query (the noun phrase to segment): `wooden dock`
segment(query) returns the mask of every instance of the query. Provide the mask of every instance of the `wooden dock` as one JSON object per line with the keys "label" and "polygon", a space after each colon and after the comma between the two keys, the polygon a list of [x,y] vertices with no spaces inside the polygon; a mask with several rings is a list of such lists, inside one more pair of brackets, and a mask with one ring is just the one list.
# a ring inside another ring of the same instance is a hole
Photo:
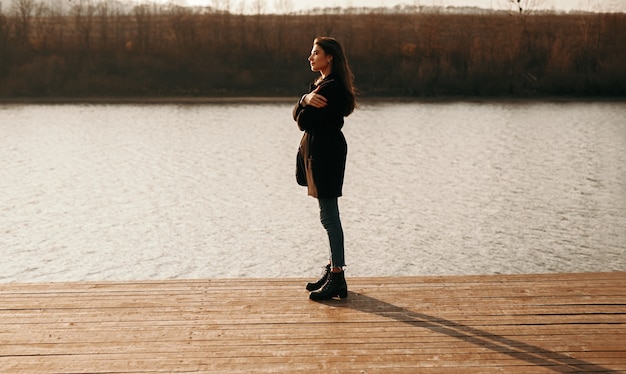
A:
{"label": "wooden dock", "polygon": [[301,279],[236,279],[25,284],[0,284],[0,373],[232,373],[236,372],[319,373],[626,373],[626,272],[573,274],[348,278],[350,290],[348,299],[317,303],[309,301]]}

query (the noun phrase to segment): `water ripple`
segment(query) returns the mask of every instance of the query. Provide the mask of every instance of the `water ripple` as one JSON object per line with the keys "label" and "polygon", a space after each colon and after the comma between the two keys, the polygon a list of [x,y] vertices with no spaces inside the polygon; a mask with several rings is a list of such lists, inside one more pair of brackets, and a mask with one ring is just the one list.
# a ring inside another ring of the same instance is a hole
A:
{"label": "water ripple", "polygon": [[[318,221],[317,204],[293,180],[293,163],[300,134],[290,117],[290,104],[225,104],[219,105],[13,105],[0,107],[0,160],[4,166],[0,180],[0,244],[4,257],[0,270],[1,282],[28,281],[108,280],[225,277],[271,277],[316,275],[327,254],[327,240]],[[365,103],[346,122],[349,154],[344,195],[340,202],[346,235],[347,258],[351,276],[562,272],[626,270],[626,104],[622,103]]]}

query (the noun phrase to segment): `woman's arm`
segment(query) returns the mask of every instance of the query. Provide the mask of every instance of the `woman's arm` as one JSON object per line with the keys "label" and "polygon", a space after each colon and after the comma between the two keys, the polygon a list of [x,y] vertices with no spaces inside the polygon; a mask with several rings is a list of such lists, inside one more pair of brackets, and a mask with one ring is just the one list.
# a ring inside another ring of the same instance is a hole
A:
{"label": "woman's arm", "polygon": [[342,116],[337,107],[336,103],[337,99],[336,88],[334,84],[327,84],[332,82],[326,84],[322,84],[314,90],[302,97],[294,109],[293,116],[297,122],[299,127],[302,131],[311,130],[319,126],[325,125],[328,126],[335,122],[341,122]]}
{"label": "woman's arm", "polygon": [[320,87],[316,87],[313,91],[303,95],[298,102],[293,111],[293,116],[294,120],[298,121],[298,116],[301,110],[308,106],[316,108],[324,108],[327,104],[327,99],[319,93]]}
{"label": "woman's arm", "polygon": [[321,85],[311,92],[303,96],[301,100],[302,104],[306,106],[311,106],[317,108],[323,108],[327,106],[328,101],[325,97],[318,93],[321,89]]}

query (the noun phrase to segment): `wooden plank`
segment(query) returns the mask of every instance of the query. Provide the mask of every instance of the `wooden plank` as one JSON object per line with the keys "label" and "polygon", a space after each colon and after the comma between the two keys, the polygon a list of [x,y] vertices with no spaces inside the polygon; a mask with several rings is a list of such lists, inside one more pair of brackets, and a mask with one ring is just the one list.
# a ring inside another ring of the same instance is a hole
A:
{"label": "wooden plank", "polygon": [[0,368],[7,373],[59,373],[82,372],[104,373],[159,372],[317,372],[326,371],[368,373],[378,372],[437,373],[460,371],[466,373],[617,372],[626,370],[626,272],[605,273],[428,277],[364,278],[349,279],[351,292],[347,301],[309,302],[301,279],[237,279],[29,284],[0,284]]}

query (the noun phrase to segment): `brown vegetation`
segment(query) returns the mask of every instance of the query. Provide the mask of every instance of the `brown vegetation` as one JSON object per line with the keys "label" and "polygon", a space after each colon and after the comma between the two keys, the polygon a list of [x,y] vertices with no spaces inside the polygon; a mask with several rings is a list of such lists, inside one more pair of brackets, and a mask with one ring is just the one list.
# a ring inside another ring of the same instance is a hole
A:
{"label": "brown vegetation", "polygon": [[363,96],[518,95],[624,95],[626,91],[626,14],[549,15],[545,14],[452,14],[444,13],[273,15],[242,15],[179,6],[137,5],[127,12],[115,3],[78,0],[67,14],[35,0],[16,0],[9,12],[0,12],[0,97],[145,96],[298,95],[313,78],[306,60],[313,37],[330,34],[343,42],[357,78],[356,83]]}

